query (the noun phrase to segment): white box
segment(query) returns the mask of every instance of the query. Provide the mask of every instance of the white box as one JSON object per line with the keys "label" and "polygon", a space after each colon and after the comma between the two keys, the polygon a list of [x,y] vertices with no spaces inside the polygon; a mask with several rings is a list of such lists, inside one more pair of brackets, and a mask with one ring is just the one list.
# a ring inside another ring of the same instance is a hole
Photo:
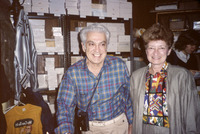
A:
{"label": "white box", "polygon": [[47,88],[48,87],[47,76],[46,74],[38,74],[38,80],[39,88]]}
{"label": "white box", "polygon": [[107,27],[110,32],[117,32],[118,27],[116,27],[112,22],[113,25],[111,25],[113,26],[109,25]]}
{"label": "white box", "polygon": [[79,0],[65,0],[65,2],[79,2]]}
{"label": "white box", "polygon": [[32,0],[32,6],[37,6],[35,7],[40,6],[47,6],[47,8],[49,4],[48,0]]}
{"label": "white box", "polygon": [[130,42],[127,42],[123,43],[118,43],[117,50],[119,52],[130,52]]}
{"label": "white box", "polygon": [[120,7],[118,8],[125,9],[132,9],[132,3],[130,2],[120,2]]}
{"label": "white box", "polygon": [[79,5],[82,6],[87,6],[85,7],[90,6],[91,6],[92,3],[91,0],[80,0],[80,1]]}
{"label": "white box", "polygon": [[118,35],[118,42],[130,42],[130,35]]}
{"label": "white box", "polygon": [[64,3],[59,5],[54,3],[50,3],[50,8],[49,6],[50,13],[57,14],[65,14],[66,13],[65,8],[65,7]]}
{"label": "white box", "polygon": [[52,3],[56,5],[54,6],[62,5],[60,4],[65,4],[67,2],[64,0],[50,0],[49,3]]}
{"label": "white box", "polygon": [[[20,3],[23,3],[23,7],[24,5],[31,5],[32,4],[32,0],[25,0],[25,1],[24,0],[19,0]],[[24,2],[24,3],[23,2]]]}
{"label": "white box", "polygon": [[66,4],[66,8],[68,6],[72,6],[77,7],[78,4],[77,1],[66,1],[65,6]]}
{"label": "white box", "polygon": [[79,15],[79,9],[76,8],[78,7],[66,7],[66,8],[68,12],[68,14],[77,15]]}
{"label": "white box", "polygon": [[24,9],[24,11],[25,13],[32,12],[32,6],[30,5],[23,5]]}
{"label": "white box", "polygon": [[119,12],[121,14],[132,14],[132,9],[126,8],[128,9],[120,9]]}
{"label": "white box", "polygon": [[43,26],[44,29],[45,21],[46,20],[39,19],[29,19],[30,24],[33,26]]}
{"label": "white box", "polygon": [[45,42],[45,30],[43,29],[32,29],[34,38],[35,43],[36,42]]}
{"label": "white box", "polygon": [[71,65],[72,65],[78,61],[84,58],[82,57],[84,56],[71,56]]}
{"label": "white box", "polygon": [[132,14],[131,14],[125,13],[127,14],[120,14],[119,17],[122,18],[127,19],[132,18]]}
{"label": "white box", "polygon": [[92,12],[89,10],[87,11],[83,10],[85,11],[81,10],[80,11],[80,16],[92,16]]}
{"label": "white box", "polygon": [[32,12],[46,13],[49,13],[49,11],[48,7],[44,6],[32,6]]}
{"label": "white box", "polygon": [[[64,74],[63,73],[61,74],[57,74],[57,85],[60,85],[61,82]],[[64,68],[63,69],[64,71]]]}
{"label": "white box", "polygon": [[108,45],[107,52],[117,52],[117,42],[114,42],[110,41],[110,43]]}
{"label": "white box", "polygon": [[51,114],[55,114],[55,105],[53,104],[49,104],[49,109],[50,107]]}

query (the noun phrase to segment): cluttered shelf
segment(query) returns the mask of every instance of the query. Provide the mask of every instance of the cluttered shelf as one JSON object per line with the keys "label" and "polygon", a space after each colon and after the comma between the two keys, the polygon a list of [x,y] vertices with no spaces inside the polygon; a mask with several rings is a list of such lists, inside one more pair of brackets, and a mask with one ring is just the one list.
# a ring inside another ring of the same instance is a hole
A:
{"label": "cluttered shelf", "polygon": [[155,13],[156,18],[156,23],[158,23],[162,24],[167,27],[168,27],[174,32],[178,32],[180,33],[189,29],[200,30],[200,9],[172,9],[170,10],[154,10],[149,12],[154,13]]}
{"label": "cluttered shelf", "polygon": [[174,10],[171,9],[167,10],[153,10],[149,11],[152,13],[163,14],[169,14],[182,13],[187,13],[196,12],[200,12],[200,9],[191,9],[187,10],[183,9],[178,9]]}

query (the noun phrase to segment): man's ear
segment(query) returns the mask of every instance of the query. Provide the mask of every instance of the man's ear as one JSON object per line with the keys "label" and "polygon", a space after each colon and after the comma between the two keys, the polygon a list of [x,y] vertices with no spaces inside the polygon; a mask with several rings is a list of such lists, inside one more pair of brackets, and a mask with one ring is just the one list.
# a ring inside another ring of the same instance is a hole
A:
{"label": "man's ear", "polygon": [[83,52],[87,51],[86,50],[86,48],[84,44],[82,43],[81,42]]}

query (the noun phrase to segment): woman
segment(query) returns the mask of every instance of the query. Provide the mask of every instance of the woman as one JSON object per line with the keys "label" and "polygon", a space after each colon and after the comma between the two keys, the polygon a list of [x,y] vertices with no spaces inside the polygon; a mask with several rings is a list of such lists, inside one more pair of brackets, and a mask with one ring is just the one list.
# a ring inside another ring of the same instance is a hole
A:
{"label": "woman", "polygon": [[159,24],[153,24],[150,28],[146,30],[142,36],[144,41],[145,49],[149,65],[145,67],[139,69],[134,72],[131,77],[131,98],[132,96],[134,114],[133,119],[133,134],[180,134],[197,133],[197,120],[199,117],[199,97],[196,88],[194,80],[192,74],[187,70],[181,67],[171,65],[166,62],[167,56],[170,54],[173,41],[173,33]]}
{"label": "woman", "polygon": [[198,70],[197,59],[194,53],[199,47],[200,43],[200,35],[197,31],[193,30],[188,30],[186,31],[181,33],[177,40],[175,44],[175,50],[172,51],[170,55],[167,59],[167,61],[173,65],[178,65],[186,68],[190,70],[191,70],[192,73],[195,73],[195,69],[196,71]]}

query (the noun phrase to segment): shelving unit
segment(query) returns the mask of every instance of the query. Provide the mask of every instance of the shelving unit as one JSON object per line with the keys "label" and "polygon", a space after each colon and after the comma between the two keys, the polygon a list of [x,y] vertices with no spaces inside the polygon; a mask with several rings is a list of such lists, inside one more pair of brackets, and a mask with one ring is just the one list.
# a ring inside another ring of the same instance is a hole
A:
{"label": "shelving unit", "polygon": [[[30,11],[27,15],[30,21],[31,19],[38,20],[42,20],[47,21],[46,25],[44,26],[45,28],[45,39],[48,40],[53,40],[55,41],[52,30],[52,27],[60,27],[62,32],[61,34],[63,35],[63,28],[65,23],[63,22],[65,21],[63,18],[64,15],[56,16],[53,14],[45,14],[47,13],[41,14],[31,12],[30,14]],[[65,66],[64,59],[65,55],[64,51],[62,52],[57,51],[57,50],[48,52],[50,51],[44,49],[44,51],[40,51],[37,53],[38,69],[38,75],[46,75],[47,73],[45,69],[45,59],[48,58],[54,58],[55,60],[55,65],[54,63],[56,69],[62,69],[64,73],[64,64]],[[44,87],[40,88],[39,86],[39,91],[45,91],[50,92],[48,87]],[[63,47],[63,49],[65,45],[63,40]],[[50,48],[53,50],[53,47]],[[46,43],[45,41],[44,45]],[[56,86],[55,90],[57,88]]]}
{"label": "shelving unit", "polygon": [[[55,59],[55,68],[63,68],[63,72],[65,72],[71,65],[71,57],[76,56],[82,56],[84,55],[80,47],[80,52],[77,54],[72,53],[71,48],[71,41],[70,43],[71,37],[70,33],[71,25],[71,21],[83,21],[93,23],[97,22],[100,23],[124,23],[125,35],[130,35],[130,52],[108,52],[108,54],[116,56],[120,56],[124,58],[129,58],[130,64],[130,75],[133,70],[133,65],[132,67],[133,59],[133,47],[132,45],[134,40],[133,35],[133,22],[132,18],[127,19],[125,18],[119,18],[105,17],[89,16],[71,15],[67,14],[67,9],[66,11],[66,15],[55,16],[54,14],[50,14],[46,13],[40,14],[32,12],[29,12],[28,15],[29,19],[34,19],[51,20],[57,23],[57,25],[55,26],[61,27],[62,31],[64,52],[61,54],[57,52],[51,52],[49,53],[44,50],[44,52],[39,52],[38,55],[38,74],[47,74],[47,73],[44,68],[45,68],[45,58],[50,58],[54,57]],[[46,94],[48,94],[49,88],[41,88],[41,93],[42,91],[44,95],[47,90]],[[51,31],[45,31],[46,36],[52,36]],[[44,30],[51,30],[52,28],[51,27],[55,25],[53,24]]]}
{"label": "shelving unit", "polygon": [[158,23],[158,22],[168,27],[173,31],[175,32],[179,32],[186,31],[188,29],[193,29],[194,24],[192,23],[195,21],[200,21],[200,9],[191,9],[189,10],[170,10],[156,11],[152,11],[152,13],[156,13],[156,23]]}

